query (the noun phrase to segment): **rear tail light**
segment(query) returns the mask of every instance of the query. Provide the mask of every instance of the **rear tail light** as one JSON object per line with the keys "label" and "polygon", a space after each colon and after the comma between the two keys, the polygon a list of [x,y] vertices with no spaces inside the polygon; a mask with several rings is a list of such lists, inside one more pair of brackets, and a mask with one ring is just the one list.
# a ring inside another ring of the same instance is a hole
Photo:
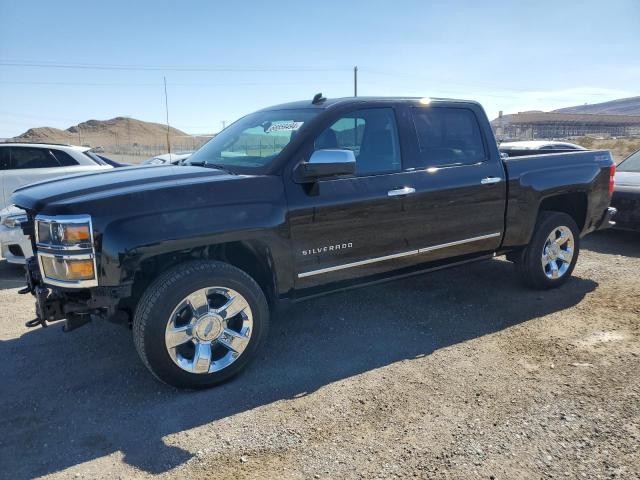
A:
{"label": "rear tail light", "polygon": [[616,170],[616,166],[614,165],[610,167],[609,184],[609,195],[612,195],[614,191],[615,183],[614,177],[615,177]]}

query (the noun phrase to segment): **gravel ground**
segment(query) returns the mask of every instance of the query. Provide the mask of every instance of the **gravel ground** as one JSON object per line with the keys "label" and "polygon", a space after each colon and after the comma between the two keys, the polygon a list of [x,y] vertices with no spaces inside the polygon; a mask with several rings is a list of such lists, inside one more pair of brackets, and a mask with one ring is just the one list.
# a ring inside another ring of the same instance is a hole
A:
{"label": "gravel ground", "polygon": [[574,279],[562,288],[544,293],[527,290],[517,284],[510,263],[496,260],[312,300],[297,306],[273,322],[270,338],[260,358],[240,377],[218,388],[200,392],[181,392],[155,382],[136,357],[129,330],[108,324],[94,323],[65,335],[58,326],[28,331],[22,324],[33,316],[32,298],[17,295],[21,271],[0,262],[0,432],[0,476],[17,479],[45,476],[53,478],[142,478],[154,476],[185,478],[391,478],[395,477],[487,479],[558,478],[640,478],[640,235],[609,231],[586,238]]}

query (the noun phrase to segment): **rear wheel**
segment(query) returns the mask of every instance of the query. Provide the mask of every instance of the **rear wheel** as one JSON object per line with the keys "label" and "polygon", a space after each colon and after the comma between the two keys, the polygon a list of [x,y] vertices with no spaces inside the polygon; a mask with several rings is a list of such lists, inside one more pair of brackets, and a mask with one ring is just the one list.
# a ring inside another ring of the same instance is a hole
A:
{"label": "rear wheel", "polygon": [[516,269],[523,282],[529,287],[539,289],[548,289],[558,287],[568,280],[572,273],[578,258],[580,241],[578,228],[573,218],[566,214],[557,212],[542,212],[539,216],[535,231],[530,243],[521,253],[516,262]]}
{"label": "rear wheel", "polygon": [[212,261],[194,261],[176,266],[159,277],[145,292],[136,310],[133,333],[137,351],[148,369],[163,382],[179,387],[194,388],[206,388],[227,380],[239,372],[253,359],[267,332],[269,316],[267,302],[263,292],[254,280],[242,270],[225,263]]}

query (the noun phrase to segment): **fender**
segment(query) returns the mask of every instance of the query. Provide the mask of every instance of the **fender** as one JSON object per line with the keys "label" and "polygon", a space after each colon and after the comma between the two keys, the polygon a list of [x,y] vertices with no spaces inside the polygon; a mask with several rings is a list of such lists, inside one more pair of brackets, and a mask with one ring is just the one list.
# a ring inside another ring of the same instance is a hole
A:
{"label": "fender", "polygon": [[[293,275],[291,269],[289,232],[287,220],[285,199],[281,188],[257,188],[252,195],[248,193],[244,202],[235,202],[233,208],[224,203],[210,204],[187,208],[182,205],[176,210],[162,210],[117,218],[102,227],[100,256],[99,285],[114,286],[133,281],[133,277],[143,261],[163,254],[186,252],[232,242],[239,242],[260,246],[269,251],[273,258],[272,267],[276,269],[274,273],[279,282],[277,292],[289,291],[292,286]],[[265,198],[264,192],[271,192],[269,200]]]}

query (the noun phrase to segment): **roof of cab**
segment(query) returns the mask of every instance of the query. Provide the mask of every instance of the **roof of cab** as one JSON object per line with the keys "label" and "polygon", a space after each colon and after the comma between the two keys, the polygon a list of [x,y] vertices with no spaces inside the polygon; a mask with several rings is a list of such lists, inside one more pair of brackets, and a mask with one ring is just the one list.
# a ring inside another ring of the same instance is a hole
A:
{"label": "roof of cab", "polygon": [[1,142],[0,147],[31,147],[47,149],[47,148],[62,149],[70,149],[75,150],[80,152],[84,152],[91,149],[91,147],[80,146],[67,144],[58,143],[40,142],[15,142],[10,141],[6,142]]}
{"label": "roof of cab", "polygon": [[446,98],[414,97],[388,97],[378,96],[376,97],[352,97],[328,98],[319,103],[312,103],[312,99],[279,104],[262,109],[260,111],[310,108],[325,109],[335,106],[352,104],[354,105],[372,102],[397,102],[418,103],[424,99],[430,100],[425,104],[432,103],[465,103],[480,106],[478,102],[471,100],[465,100]]}

